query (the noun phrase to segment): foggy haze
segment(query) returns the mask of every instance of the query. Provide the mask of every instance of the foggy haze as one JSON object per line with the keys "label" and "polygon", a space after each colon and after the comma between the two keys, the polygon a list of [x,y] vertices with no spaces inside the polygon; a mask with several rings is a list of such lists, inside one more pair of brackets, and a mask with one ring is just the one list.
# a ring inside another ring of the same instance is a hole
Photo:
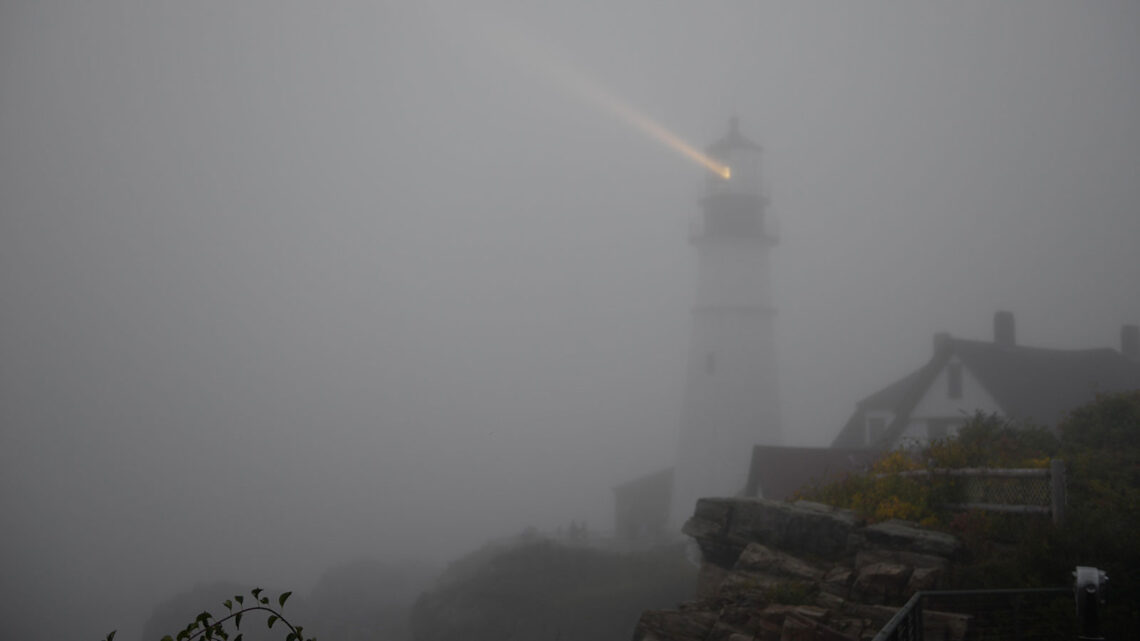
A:
{"label": "foggy haze", "polygon": [[586,520],[593,530],[611,527],[612,485],[669,465],[673,459],[693,292],[693,251],[686,238],[706,170],[591,103],[490,39],[503,24],[561,52],[577,68],[699,149],[722,135],[734,113],[744,134],[764,146],[764,179],[782,235],[773,257],[784,438],[788,445],[825,445],[837,434],[857,400],[926,362],[935,331],[985,340],[995,309],[1016,313],[1019,343],[1050,347],[1118,347],[1120,325],[1140,322],[1140,6],[1132,2],[779,3],[577,2],[539,8],[505,3],[152,3],[113,1],[0,4],[0,311],[0,616],[14,639],[136,633],[153,603],[198,581],[225,579],[306,591],[325,568],[356,558],[448,560],[492,537]]}

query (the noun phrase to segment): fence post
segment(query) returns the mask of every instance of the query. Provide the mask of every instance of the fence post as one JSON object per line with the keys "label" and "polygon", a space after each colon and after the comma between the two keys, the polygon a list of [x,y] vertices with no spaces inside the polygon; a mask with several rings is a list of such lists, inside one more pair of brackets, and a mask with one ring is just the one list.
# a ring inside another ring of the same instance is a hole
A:
{"label": "fence post", "polygon": [[1065,474],[1065,468],[1063,460],[1059,459],[1052,459],[1050,463],[1050,475],[1051,497],[1052,517],[1054,525],[1058,525],[1063,521],[1066,501]]}

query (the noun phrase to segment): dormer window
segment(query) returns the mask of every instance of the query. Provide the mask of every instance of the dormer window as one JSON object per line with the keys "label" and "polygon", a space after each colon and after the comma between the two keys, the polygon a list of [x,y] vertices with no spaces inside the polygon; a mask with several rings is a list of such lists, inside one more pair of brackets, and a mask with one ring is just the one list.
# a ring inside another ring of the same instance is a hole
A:
{"label": "dormer window", "polygon": [[961,363],[950,363],[947,369],[948,397],[952,399],[960,399],[962,396],[962,367]]}

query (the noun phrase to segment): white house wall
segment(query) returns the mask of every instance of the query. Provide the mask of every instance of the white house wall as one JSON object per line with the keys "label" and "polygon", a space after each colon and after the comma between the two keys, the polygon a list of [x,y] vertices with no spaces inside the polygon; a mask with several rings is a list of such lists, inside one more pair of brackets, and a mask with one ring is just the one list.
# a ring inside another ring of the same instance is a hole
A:
{"label": "white house wall", "polygon": [[882,437],[882,433],[877,434],[873,434],[871,430],[871,426],[874,421],[881,421],[882,429],[884,432],[893,421],[895,416],[894,412],[883,410],[870,410],[865,413],[863,431],[863,441],[864,445],[873,445]]}
{"label": "white house wall", "polygon": [[961,362],[951,359],[938,373],[911,413],[909,422],[900,439],[902,443],[913,442],[926,443],[928,421],[932,419],[957,419],[964,420],[978,411],[989,413],[1002,413],[1000,406],[969,369],[961,365],[962,377],[961,398],[951,398],[949,392],[949,373],[950,365]]}

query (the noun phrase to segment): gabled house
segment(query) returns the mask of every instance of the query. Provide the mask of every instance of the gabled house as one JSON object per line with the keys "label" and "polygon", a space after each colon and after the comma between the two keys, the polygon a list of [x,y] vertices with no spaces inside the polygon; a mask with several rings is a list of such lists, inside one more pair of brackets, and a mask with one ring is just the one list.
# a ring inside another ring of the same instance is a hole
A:
{"label": "gabled house", "polygon": [[995,314],[993,342],[956,339],[947,334],[935,335],[933,357],[921,368],[858,402],[856,409],[831,447],[889,449],[902,445],[919,444],[954,434],[970,415],[980,411],[1054,427],[1067,412],[1094,399],[1097,394],[1140,389],[1140,329],[1131,324],[1122,329],[1120,351],[1109,348],[1065,350],[1028,347],[1016,345],[1014,319],[1008,311]]}

